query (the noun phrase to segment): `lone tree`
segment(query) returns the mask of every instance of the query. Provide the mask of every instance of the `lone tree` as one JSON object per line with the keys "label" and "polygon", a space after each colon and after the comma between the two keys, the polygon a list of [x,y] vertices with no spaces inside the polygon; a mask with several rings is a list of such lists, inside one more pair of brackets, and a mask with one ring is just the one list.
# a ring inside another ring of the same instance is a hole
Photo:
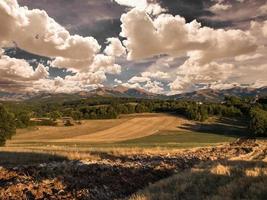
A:
{"label": "lone tree", "polygon": [[15,134],[16,130],[16,126],[15,122],[14,115],[10,114],[4,107],[4,106],[0,104],[0,146],[4,146],[7,139],[11,139],[11,137]]}

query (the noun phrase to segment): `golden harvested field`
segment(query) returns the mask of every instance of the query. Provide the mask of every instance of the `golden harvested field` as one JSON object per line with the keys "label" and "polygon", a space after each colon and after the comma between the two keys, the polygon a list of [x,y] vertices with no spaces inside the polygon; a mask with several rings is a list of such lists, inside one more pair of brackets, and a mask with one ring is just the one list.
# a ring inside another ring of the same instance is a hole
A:
{"label": "golden harvested field", "polygon": [[50,126],[44,126],[34,127],[27,129],[22,129],[18,130],[16,136],[12,139],[17,140],[55,140],[59,139],[70,138],[78,136],[87,135],[100,131],[102,131],[121,124],[129,120],[127,119],[118,119],[116,120],[94,120],[82,121],[82,124],[80,125],[71,126],[67,127],[63,126],[54,127]]}
{"label": "golden harvested field", "polygon": [[83,121],[81,125],[77,125],[70,127],[53,127],[45,126],[33,128],[29,129],[19,130],[12,140],[7,143],[7,146],[12,146],[16,144],[31,143],[43,143],[41,142],[50,143],[109,143],[135,139],[144,137],[152,135],[162,131],[172,131],[179,130],[178,127],[185,123],[190,123],[186,120],[178,117],[162,114],[142,114],[140,115],[128,115],[118,119],[108,120],[91,120]]}
{"label": "golden harvested field", "polygon": [[133,139],[144,137],[151,135],[163,130],[178,130],[177,126],[181,125],[182,120],[176,117],[164,115],[158,115],[160,116],[154,115],[156,116],[141,117],[137,117],[126,121],[113,127],[87,135],[83,135],[61,140],[59,140],[63,142],[70,141],[80,142],[84,141],[97,142],[115,142]]}

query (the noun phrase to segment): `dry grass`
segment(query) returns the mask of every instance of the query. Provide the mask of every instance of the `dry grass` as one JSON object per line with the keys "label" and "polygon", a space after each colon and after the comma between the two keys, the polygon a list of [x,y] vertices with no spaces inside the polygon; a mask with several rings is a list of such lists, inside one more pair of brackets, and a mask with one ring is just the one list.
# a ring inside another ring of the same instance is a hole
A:
{"label": "dry grass", "polygon": [[[88,135],[78,136],[71,139],[71,140],[81,142],[79,141],[101,142],[114,142],[127,140],[144,137],[147,136],[152,135],[162,130],[167,130],[165,129],[171,130],[175,129],[180,124],[180,120],[176,117],[170,116],[158,116],[156,117],[139,117],[131,119],[117,126],[115,126],[111,128]],[[66,141],[66,139],[63,140]]]}
{"label": "dry grass", "polygon": [[[133,148],[82,148],[54,146],[49,146],[45,147],[0,147],[0,153],[6,152],[15,153],[13,154],[20,153],[33,153],[47,154],[53,156],[61,156],[66,158],[67,159],[72,160],[95,159],[99,159],[98,155],[96,154],[106,153],[117,156],[122,156],[143,155],[157,155],[161,156],[168,155],[174,155],[178,153],[180,153],[184,151],[192,151],[192,149],[188,150],[175,149],[161,148],[157,147],[153,148],[148,148],[146,149],[137,147]],[[16,162],[17,158],[13,157],[9,160],[15,160],[11,162]],[[36,158],[32,157],[33,161]],[[47,158],[44,158],[44,162],[45,160]],[[40,157],[37,159],[41,159]],[[28,159],[29,161],[32,159]],[[30,161],[29,164],[31,163]]]}
{"label": "dry grass", "polygon": [[205,163],[189,171],[183,172],[172,177],[158,182],[148,187],[144,190],[136,194],[129,198],[131,200],[174,200],[178,199],[193,200],[197,199],[202,200],[206,199],[213,200],[231,200],[236,199],[265,200],[267,195],[267,163],[259,161],[225,161],[221,163],[217,162]]}
{"label": "dry grass", "polygon": [[33,128],[25,129],[21,129],[17,131],[17,133],[13,139],[14,141],[17,140],[54,140],[59,139],[70,138],[84,135],[88,135],[99,131],[102,131],[121,124],[124,123],[130,119],[122,118],[124,119],[110,120],[84,120],[81,125],[77,125],[68,127],[61,126],[57,127],[47,126],[42,126]]}

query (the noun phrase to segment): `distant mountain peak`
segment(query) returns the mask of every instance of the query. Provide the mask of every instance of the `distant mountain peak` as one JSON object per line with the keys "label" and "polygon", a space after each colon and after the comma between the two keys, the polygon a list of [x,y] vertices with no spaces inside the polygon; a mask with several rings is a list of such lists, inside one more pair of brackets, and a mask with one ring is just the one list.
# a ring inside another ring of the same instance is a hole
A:
{"label": "distant mountain peak", "polygon": [[90,91],[83,91],[72,94],[60,93],[46,93],[42,92],[38,93],[13,94],[13,93],[0,92],[0,101],[22,101],[26,100],[31,101],[69,101],[76,100],[93,97],[107,97],[130,98],[134,98],[157,99],[155,98],[164,99],[180,99],[189,100],[202,101],[219,102],[224,100],[225,96],[251,97],[255,97],[256,95],[263,96],[267,96],[267,87],[257,88],[233,87],[235,88],[221,90],[205,89],[192,92],[188,93],[184,93],[170,96],[155,94],[142,89],[136,88],[129,88],[122,85],[119,85],[114,87],[100,87]]}
{"label": "distant mountain peak", "polygon": [[190,100],[207,101],[218,102],[224,100],[225,96],[229,96],[246,97],[256,97],[254,96],[259,95],[263,96],[267,95],[267,87],[258,88],[240,87],[232,87],[234,88],[220,90],[212,89],[205,89],[192,92],[179,94],[175,95],[171,95],[172,99],[185,99]]}
{"label": "distant mountain peak", "polygon": [[122,93],[127,91],[128,89],[129,91],[129,88],[122,85],[118,85],[112,88],[117,91],[122,92]]}
{"label": "distant mountain peak", "polygon": [[151,98],[156,96],[160,96],[158,94],[154,94],[142,89],[136,88],[129,88],[122,85],[117,85],[119,86],[111,87],[100,87],[91,91],[88,92],[88,95],[94,95],[103,96],[120,97],[124,97],[141,98]]}

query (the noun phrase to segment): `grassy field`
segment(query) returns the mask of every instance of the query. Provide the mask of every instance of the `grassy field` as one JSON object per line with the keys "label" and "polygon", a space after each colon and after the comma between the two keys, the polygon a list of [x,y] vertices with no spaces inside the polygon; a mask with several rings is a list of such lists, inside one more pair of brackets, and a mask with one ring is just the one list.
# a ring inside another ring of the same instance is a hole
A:
{"label": "grassy field", "polygon": [[219,143],[224,142],[229,142],[234,140],[236,138],[231,136],[214,134],[197,132],[191,131],[163,131],[149,136],[148,136],[136,139],[124,141],[119,144],[123,144],[133,145],[146,146],[151,146],[149,145],[158,146],[180,147],[193,147],[202,146]]}
{"label": "grassy field", "polygon": [[59,126],[55,127],[44,126],[18,130],[18,133],[11,140],[7,142],[7,147],[26,147],[24,148],[34,147],[51,148],[55,146],[84,149],[89,148],[120,148],[124,147],[135,148],[137,147],[144,148],[160,147],[165,148],[185,148],[212,145],[220,143],[232,141],[244,133],[245,129],[243,124],[236,123],[232,121],[217,121],[212,119],[205,123],[198,123],[175,116],[163,114],[137,114],[123,116],[118,119],[106,120],[91,120],[83,121],[81,125],[77,125],[70,127]]}

